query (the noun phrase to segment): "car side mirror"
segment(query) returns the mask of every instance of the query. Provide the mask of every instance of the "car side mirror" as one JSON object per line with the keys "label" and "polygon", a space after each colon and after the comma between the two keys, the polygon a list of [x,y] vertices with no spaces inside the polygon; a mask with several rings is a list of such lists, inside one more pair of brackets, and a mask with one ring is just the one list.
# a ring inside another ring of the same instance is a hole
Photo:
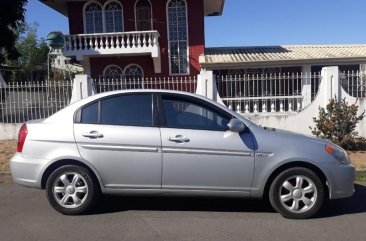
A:
{"label": "car side mirror", "polygon": [[233,132],[239,133],[243,132],[246,128],[245,124],[241,121],[235,118],[231,119],[227,126],[228,126],[228,129]]}

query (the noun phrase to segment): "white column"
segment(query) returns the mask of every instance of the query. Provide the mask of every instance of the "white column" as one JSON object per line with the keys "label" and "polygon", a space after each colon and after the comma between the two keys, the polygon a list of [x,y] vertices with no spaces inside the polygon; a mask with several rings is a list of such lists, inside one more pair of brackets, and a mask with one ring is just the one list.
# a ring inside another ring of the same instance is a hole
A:
{"label": "white column", "polygon": [[342,97],[341,96],[341,85],[339,75],[339,70],[338,66],[334,66],[330,67],[326,67],[322,69],[322,80],[320,81],[324,82],[325,90],[326,92],[324,96],[323,103],[323,107],[324,107],[328,104],[330,99],[334,98],[337,100],[335,101],[340,101]]}
{"label": "white column", "polygon": [[82,60],[79,60],[84,70],[84,73],[89,76],[91,76],[90,58],[86,56],[83,56]]}
{"label": "white column", "polygon": [[217,76],[213,74],[213,71],[209,71],[202,69],[197,79],[197,88],[196,93],[204,96],[208,98],[216,101],[219,103],[224,105],[219,95],[217,88],[216,77]]}
{"label": "white column", "polygon": [[303,108],[307,106],[311,103],[311,65],[305,65],[303,66],[302,67],[302,76],[303,76],[302,80],[302,84],[301,95],[303,96],[302,105],[301,104],[302,108]]}
{"label": "white column", "polygon": [[92,78],[91,80],[88,76],[89,75],[75,75],[72,92],[72,96],[70,101],[70,105],[71,104],[80,100],[87,97],[95,94],[94,89]]}

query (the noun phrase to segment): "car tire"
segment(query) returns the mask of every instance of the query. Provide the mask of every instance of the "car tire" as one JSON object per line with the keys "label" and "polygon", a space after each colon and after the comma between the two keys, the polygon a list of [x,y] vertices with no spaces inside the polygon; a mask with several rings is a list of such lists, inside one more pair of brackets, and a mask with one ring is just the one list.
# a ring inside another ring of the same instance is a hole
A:
{"label": "car tire", "polygon": [[275,210],[286,218],[295,219],[305,219],[313,216],[321,209],[325,196],[324,187],[318,176],[310,169],[299,167],[288,169],[282,172],[275,178],[270,187],[269,194],[270,203]]}
{"label": "car tire", "polygon": [[74,165],[61,166],[53,172],[49,177],[46,184],[46,192],[47,198],[51,206],[59,212],[65,215],[74,215],[86,213],[92,209],[96,204],[100,195],[100,189],[97,181],[89,170],[83,167]]}

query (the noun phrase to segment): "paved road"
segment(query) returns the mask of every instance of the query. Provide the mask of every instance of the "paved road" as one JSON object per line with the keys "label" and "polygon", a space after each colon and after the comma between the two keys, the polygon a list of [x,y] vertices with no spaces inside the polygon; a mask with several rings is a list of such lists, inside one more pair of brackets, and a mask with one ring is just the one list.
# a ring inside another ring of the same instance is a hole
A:
{"label": "paved road", "polygon": [[366,186],[356,185],[356,193],[353,199],[345,201],[330,202],[320,216],[314,219],[297,221],[286,219],[276,213],[263,202],[235,199],[149,198],[144,197],[134,198],[108,197],[103,200],[104,207],[99,207],[95,213],[85,216],[63,216],[52,209],[47,203],[44,191],[26,188],[11,184],[0,184],[0,240],[28,241],[77,240],[87,241],[118,240],[188,240],[241,240],[264,240],[268,241],[283,240],[339,240],[344,241],[351,240],[366,241]]}

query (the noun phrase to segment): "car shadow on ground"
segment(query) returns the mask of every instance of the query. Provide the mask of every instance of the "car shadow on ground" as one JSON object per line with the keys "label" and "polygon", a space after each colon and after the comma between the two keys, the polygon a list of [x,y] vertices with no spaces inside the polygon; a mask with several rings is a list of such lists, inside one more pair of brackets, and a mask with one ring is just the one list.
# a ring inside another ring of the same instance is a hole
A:
{"label": "car shadow on ground", "polygon": [[106,196],[100,200],[98,207],[90,214],[99,214],[119,212],[135,210],[146,211],[196,211],[219,212],[275,212],[268,203],[262,200],[251,200],[236,198],[199,197],[129,197]]}
{"label": "car shadow on ground", "polygon": [[[251,200],[236,198],[202,198],[180,197],[131,197],[105,196],[100,201],[98,206],[91,215],[129,211],[133,210],[148,211],[194,211],[217,212],[248,212],[271,213],[275,212],[267,200]],[[348,214],[365,213],[366,209],[365,201],[366,199],[366,186],[357,184],[355,184],[355,193],[353,197],[348,199],[328,201],[324,206],[325,206],[316,218],[324,218]]]}
{"label": "car shadow on ground", "polygon": [[337,200],[328,201],[319,216],[319,218],[333,217],[336,216],[351,214],[366,213],[366,185],[355,184],[355,192],[353,197],[352,198]]}

